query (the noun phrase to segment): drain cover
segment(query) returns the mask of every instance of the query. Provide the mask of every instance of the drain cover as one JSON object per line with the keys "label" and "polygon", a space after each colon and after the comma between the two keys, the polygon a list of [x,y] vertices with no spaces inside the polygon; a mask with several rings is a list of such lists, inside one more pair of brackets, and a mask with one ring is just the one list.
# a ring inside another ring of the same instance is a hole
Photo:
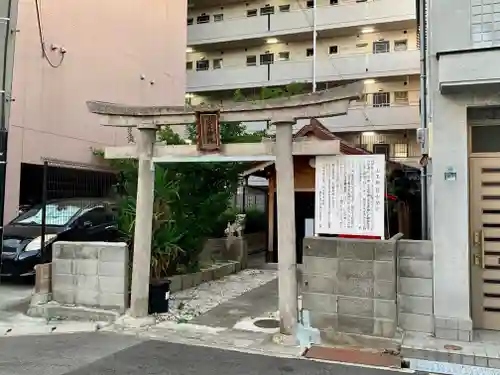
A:
{"label": "drain cover", "polygon": [[278,321],[274,319],[262,319],[254,322],[254,325],[260,328],[268,328],[266,329],[278,328],[279,326],[279,321]]}

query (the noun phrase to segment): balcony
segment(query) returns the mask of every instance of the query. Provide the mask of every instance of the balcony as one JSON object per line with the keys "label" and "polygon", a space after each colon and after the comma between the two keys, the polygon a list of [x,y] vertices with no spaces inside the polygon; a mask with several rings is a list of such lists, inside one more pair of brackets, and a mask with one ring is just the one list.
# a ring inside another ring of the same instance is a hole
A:
{"label": "balcony", "polygon": [[[187,71],[187,92],[197,92],[223,90],[232,90],[240,88],[245,88],[286,85],[292,82],[312,82],[312,58],[307,60],[278,62],[272,64],[247,67],[235,67],[227,66],[220,69],[212,69],[204,71]],[[318,82],[336,81],[394,76],[419,74],[419,50],[401,51],[389,53],[341,55],[337,57],[317,61],[317,67],[316,78]]]}
{"label": "balcony", "polygon": [[[262,15],[251,17],[245,17],[245,8],[242,8],[242,17],[225,19],[224,21],[188,25],[188,45],[193,46],[214,43],[220,43],[237,40],[265,38],[283,35],[311,32],[313,23],[313,9],[303,9],[287,12],[279,12],[276,8],[274,14]],[[354,0],[347,4],[317,7],[317,27],[318,31],[362,26],[367,25],[411,21],[416,20],[415,0],[381,0],[359,1]]]}
{"label": "balcony", "polygon": [[[416,129],[420,126],[419,103],[419,90],[411,90],[409,91],[388,91],[372,93],[367,93],[363,99],[359,101],[351,103],[348,113],[344,116],[325,118],[320,119],[321,123],[334,133],[353,144],[371,144],[368,141],[364,142],[357,140],[353,141],[344,137],[344,133],[348,136],[355,133],[359,135],[362,132],[399,132],[403,130],[407,130],[414,135],[414,131],[408,129]],[[299,120],[294,127],[294,132],[298,131],[310,121],[308,120]],[[275,129],[272,125],[268,132],[274,135]],[[412,157],[416,155],[411,154]]]}

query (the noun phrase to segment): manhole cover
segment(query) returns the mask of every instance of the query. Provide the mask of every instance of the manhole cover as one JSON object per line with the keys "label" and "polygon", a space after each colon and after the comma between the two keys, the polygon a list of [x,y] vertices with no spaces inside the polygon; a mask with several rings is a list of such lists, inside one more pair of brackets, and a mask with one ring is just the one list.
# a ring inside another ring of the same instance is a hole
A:
{"label": "manhole cover", "polygon": [[444,345],[444,349],[449,350],[455,351],[462,350],[462,347],[461,346],[453,345]]}
{"label": "manhole cover", "polygon": [[279,326],[279,321],[272,319],[262,319],[254,322],[254,325],[260,328],[268,328],[266,329],[278,328]]}

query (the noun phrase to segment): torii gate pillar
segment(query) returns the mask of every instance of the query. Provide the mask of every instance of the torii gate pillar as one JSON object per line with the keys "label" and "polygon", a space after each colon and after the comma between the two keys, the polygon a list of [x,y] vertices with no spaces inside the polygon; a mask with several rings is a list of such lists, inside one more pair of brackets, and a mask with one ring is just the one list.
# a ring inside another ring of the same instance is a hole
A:
{"label": "torii gate pillar", "polygon": [[153,151],[156,138],[156,133],[157,129],[156,125],[138,126],[137,148],[138,166],[138,176],[136,206],[136,218],[134,234],[134,250],[132,274],[131,293],[130,315],[137,318],[148,316],[148,307],[150,272],[151,244],[152,240],[152,218],[154,199],[154,183],[155,177],[153,157]]}
{"label": "torii gate pillar", "polygon": [[298,292],[296,258],[295,196],[294,177],[294,167],[292,150],[293,144],[293,126],[296,121],[276,122],[276,162],[275,162],[277,178],[277,215],[278,237],[278,271],[280,326],[280,332],[289,335],[294,334],[297,326],[298,314]]}

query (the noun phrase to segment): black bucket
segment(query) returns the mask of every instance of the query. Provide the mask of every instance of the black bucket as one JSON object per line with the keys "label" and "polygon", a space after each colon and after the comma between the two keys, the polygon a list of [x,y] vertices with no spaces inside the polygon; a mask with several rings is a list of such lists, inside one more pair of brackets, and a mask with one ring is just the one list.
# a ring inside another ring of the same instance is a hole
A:
{"label": "black bucket", "polygon": [[168,312],[169,308],[170,286],[170,280],[161,280],[163,281],[153,283],[149,285],[149,301],[148,312],[149,314],[160,313],[164,313]]}

